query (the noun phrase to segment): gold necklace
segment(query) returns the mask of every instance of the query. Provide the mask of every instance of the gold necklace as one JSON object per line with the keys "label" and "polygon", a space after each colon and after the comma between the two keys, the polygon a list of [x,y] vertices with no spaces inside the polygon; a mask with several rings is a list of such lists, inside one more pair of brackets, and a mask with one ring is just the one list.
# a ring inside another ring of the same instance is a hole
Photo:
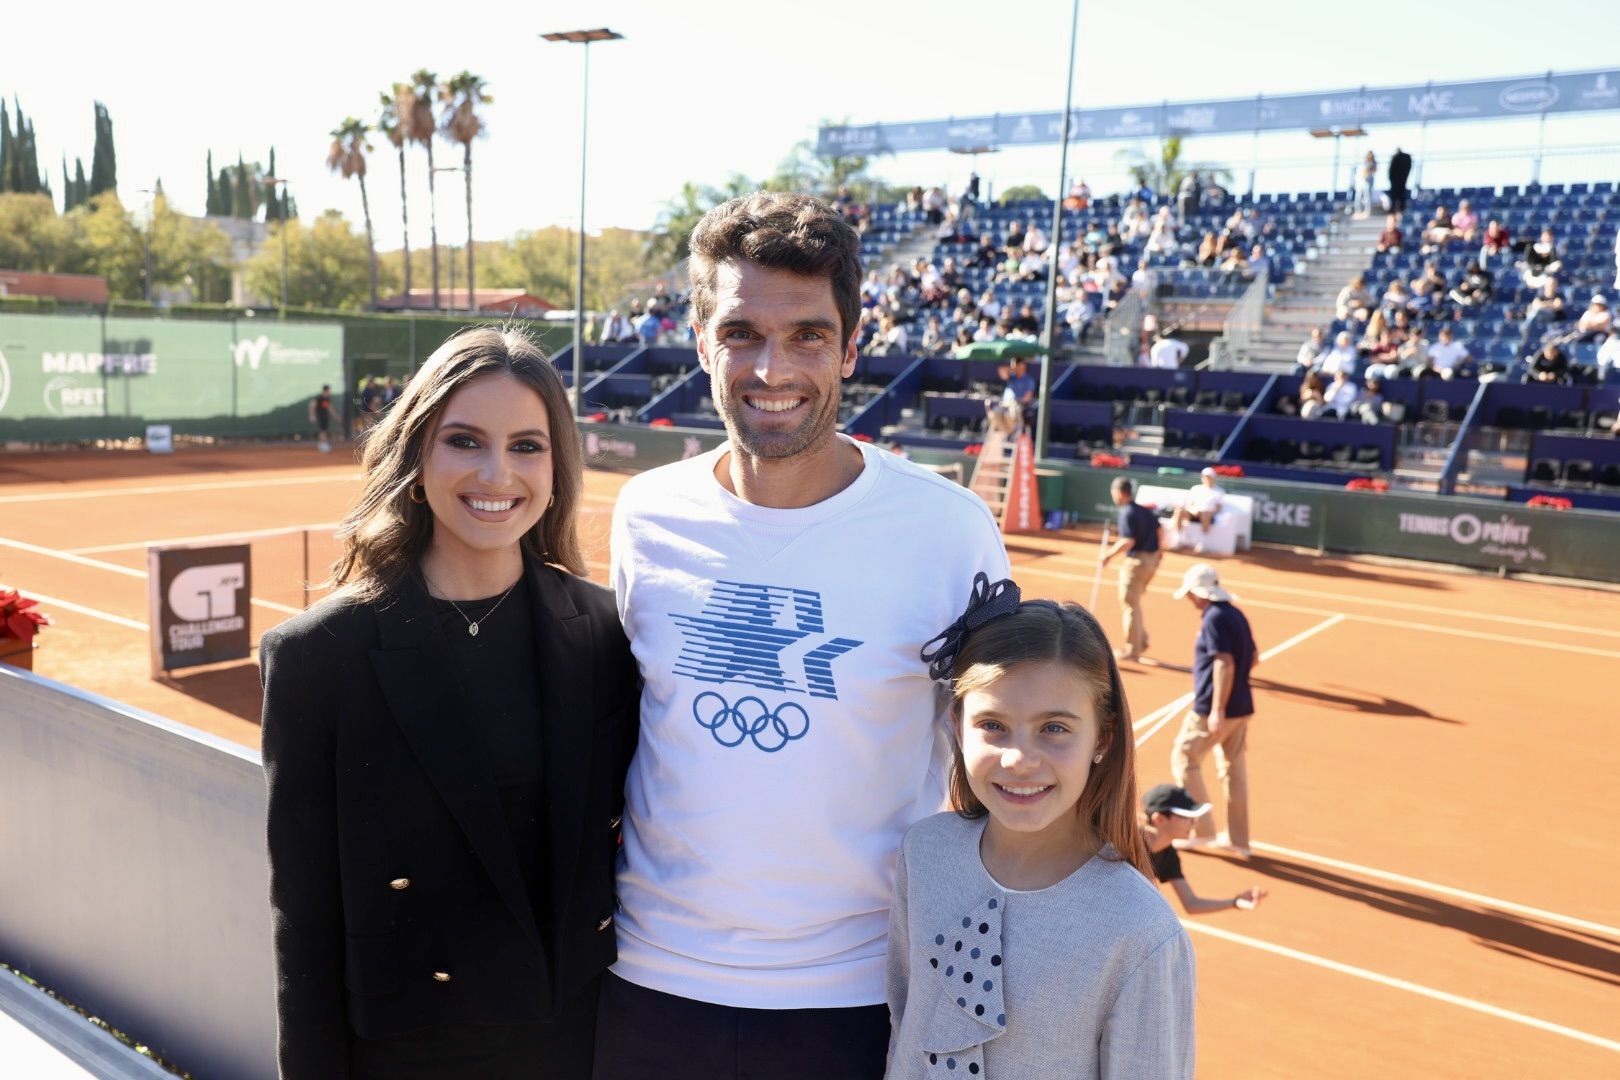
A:
{"label": "gold necklace", "polygon": [[475,638],[479,632],[479,624],[483,621],[487,620],[512,592],[522,580],[522,574],[518,579],[511,585],[490,610],[486,612],[476,621],[470,619],[454,600],[446,596],[444,598],[468,624],[468,634]]}

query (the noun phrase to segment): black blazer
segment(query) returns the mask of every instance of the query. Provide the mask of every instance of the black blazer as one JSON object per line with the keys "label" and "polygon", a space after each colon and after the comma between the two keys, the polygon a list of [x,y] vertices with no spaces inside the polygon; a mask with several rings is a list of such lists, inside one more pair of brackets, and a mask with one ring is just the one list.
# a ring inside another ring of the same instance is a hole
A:
{"label": "black blazer", "polygon": [[613,879],[625,777],[638,732],[639,679],[609,591],[531,558],[525,567],[538,654],[549,867],[549,924],[538,928],[488,767],[458,721],[462,707],[451,652],[424,588],[414,578],[376,603],[325,602],[267,632],[259,648],[264,695],[262,745],[269,792],[268,832],[274,916],[280,1067],[286,1080],[347,1077],[351,1041],[458,1024],[504,1024],[538,1020],[581,991],[615,959]]}

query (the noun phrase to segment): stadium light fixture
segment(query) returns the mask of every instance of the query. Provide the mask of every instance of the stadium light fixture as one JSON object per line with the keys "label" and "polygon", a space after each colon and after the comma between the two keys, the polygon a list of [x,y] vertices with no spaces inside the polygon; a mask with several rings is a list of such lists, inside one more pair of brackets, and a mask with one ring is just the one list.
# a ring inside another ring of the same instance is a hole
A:
{"label": "stadium light fixture", "polygon": [[1310,129],[1309,134],[1314,138],[1321,139],[1332,138],[1334,142],[1334,158],[1332,176],[1331,191],[1338,193],[1340,159],[1342,139],[1367,136],[1368,131],[1358,124],[1344,127],[1335,126]]}
{"label": "stadium light fixture", "polygon": [[586,223],[585,212],[588,123],[589,47],[594,42],[622,40],[624,36],[606,28],[545,33],[540,36],[547,42],[583,45],[582,118],[580,202],[573,329],[573,406],[576,419],[583,414],[583,326],[584,308]]}

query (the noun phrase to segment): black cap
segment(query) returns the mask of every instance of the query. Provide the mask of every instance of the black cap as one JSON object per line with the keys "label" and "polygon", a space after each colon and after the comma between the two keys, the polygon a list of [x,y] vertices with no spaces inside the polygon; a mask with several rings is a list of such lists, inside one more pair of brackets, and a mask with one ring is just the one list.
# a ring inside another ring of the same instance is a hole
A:
{"label": "black cap", "polygon": [[1150,816],[1154,813],[1174,814],[1185,817],[1202,817],[1210,808],[1210,803],[1198,804],[1184,788],[1169,784],[1161,784],[1150,789],[1143,797],[1143,807]]}

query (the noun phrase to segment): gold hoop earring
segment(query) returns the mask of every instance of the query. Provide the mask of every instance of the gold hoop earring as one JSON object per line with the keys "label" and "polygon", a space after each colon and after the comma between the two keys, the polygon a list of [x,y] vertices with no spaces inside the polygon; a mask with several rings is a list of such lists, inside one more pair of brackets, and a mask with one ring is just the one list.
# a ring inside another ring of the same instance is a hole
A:
{"label": "gold hoop earring", "polygon": [[408,491],[409,498],[415,503],[422,504],[426,502],[425,493],[425,487],[422,483],[412,484]]}

